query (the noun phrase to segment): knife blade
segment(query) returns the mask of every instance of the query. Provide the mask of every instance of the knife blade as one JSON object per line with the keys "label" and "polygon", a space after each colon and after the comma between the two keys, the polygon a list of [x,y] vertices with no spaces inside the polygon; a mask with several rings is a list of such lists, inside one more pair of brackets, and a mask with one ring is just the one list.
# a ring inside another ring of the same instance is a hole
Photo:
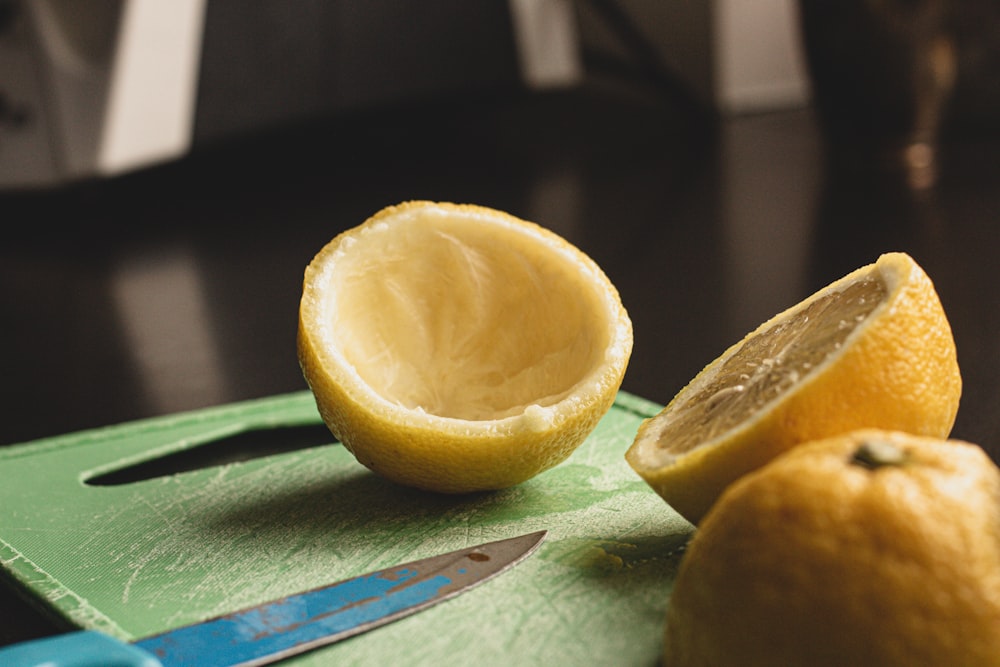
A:
{"label": "knife blade", "polygon": [[130,644],[89,629],[27,642],[0,649],[0,663],[8,667],[87,667],[112,664],[118,667],[244,667],[268,664],[363,633],[445,601],[492,578],[521,562],[537,549],[546,535],[545,530],[495,541],[390,567],[138,640]]}

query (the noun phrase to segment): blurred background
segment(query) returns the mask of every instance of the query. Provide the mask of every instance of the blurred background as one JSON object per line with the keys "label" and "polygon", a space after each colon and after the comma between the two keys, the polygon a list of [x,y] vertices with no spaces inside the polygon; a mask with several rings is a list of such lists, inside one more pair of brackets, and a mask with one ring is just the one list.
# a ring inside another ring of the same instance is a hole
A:
{"label": "blurred background", "polygon": [[[707,363],[761,322],[886,250],[912,254],[935,282],[954,331],[966,388],[953,436],[981,443],[996,459],[1000,453],[1000,305],[993,268],[1000,242],[1000,4],[988,0],[277,0],[0,0],[0,446],[154,416],[305,389],[294,352],[302,269],[328,240],[387,205],[414,198],[466,202],[499,208],[554,229],[593,257],[616,284],[635,324],[635,347],[623,389],[663,404]],[[15,611],[0,633],[3,644],[51,630],[2,591],[0,609]]]}
{"label": "blurred background", "polygon": [[428,0],[416,3],[393,0],[0,0],[0,308],[1,444],[11,444],[124,421],[304,389],[293,344],[302,270],[323,243],[385,206],[412,198],[470,202],[499,208],[554,229],[594,257],[618,286],[635,323],[635,351],[623,388],[662,404],[722,350],[773,314],[884,251],[910,252],[935,280],[954,329],[967,386],[955,434],[993,449],[1000,430],[1000,309],[991,265],[1000,242],[997,131],[1000,102],[1000,7],[991,0]]}

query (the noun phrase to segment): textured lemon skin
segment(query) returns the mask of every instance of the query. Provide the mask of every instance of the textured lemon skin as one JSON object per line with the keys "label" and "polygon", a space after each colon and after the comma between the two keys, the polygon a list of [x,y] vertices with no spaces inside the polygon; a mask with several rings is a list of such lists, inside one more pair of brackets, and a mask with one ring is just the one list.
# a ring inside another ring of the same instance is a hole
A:
{"label": "textured lemon skin", "polygon": [[890,253],[882,255],[875,264],[860,268],[769,320],[706,367],[673,400],[682,400],[686,392],[743,345],[746,340],[784,320],[821,297],[877,271],[885,278],[889,291],[884,303],[843,345],[838,356],[814,372],[750,420],[678,458],[672,465],[652,466],[648,453],[660,426],[656,416],[643,423],[626,457],[632,467],[672,508],[696,525],[728,485],[797,444],[862,428],[878,428],[946,438],[955,422],[961,394],[962,382],[951,328],[930,278],[906,253]]}
{"label": "textured lemon skin", "polygon": [[[521,483],[565,460],[586,438],[612,406],[623,379],[632,348],[632,324],[615,288],[593,260],[561,237],[533,223],[482,206],[416,201],[385,208],[356,228],[338,236],[322,249],[306,270],[297,339],[298,355],[302,372],[315,397],[319,413],[331,431],[362,464],[383,477],[404,485],[440,493],[462,493],[501,489]],[[469,215],[498,228],[497,243],[504,242],[505,230],[531,238],[534,250],[571,272],[577,272],[581,285],[592,292],[608,323],[608,344],[598,368],[580,382],[576,390],[554,405],[529,407],[521,414],[494,420],[468,420],[418,413],[386,400],[326,347],[315,317],[315,302],[322,298],[318,275],[335,255],[368,227],[396,223],[408,213],[431,208],[455,216]]]}
{"label": "textured lemon skin", "polygon": [[[1000,664],[1000,472],[977,445],[875,430],[866,430],[799,446],[730,486],[705,518],[687,549],[669,600],[664,637],[664,667],[788,665],[882,667],[925,665],[976,666]],[[909,458],[903,465],[869,469],[849,462],[860,443],[873,440],[893,442]]]}

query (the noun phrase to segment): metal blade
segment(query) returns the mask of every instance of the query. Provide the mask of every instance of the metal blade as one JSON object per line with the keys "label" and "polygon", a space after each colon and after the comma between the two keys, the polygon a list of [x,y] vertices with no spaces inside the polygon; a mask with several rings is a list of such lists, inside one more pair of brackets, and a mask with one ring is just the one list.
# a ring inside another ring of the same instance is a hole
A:
{"label": "metal blade", "polygon": [[530,555],[544,539],[546,530],[488,543],[396,566],[357,577],[137,641],[135,645],[155,655],[165,667],[229,667],[267,664],[356,635],[409,615],[457,595],[499,574]]}

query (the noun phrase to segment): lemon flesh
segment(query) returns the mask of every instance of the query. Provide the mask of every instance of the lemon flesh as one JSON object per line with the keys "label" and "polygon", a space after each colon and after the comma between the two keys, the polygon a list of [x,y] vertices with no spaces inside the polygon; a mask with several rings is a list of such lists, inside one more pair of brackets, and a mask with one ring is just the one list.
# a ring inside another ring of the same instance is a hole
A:
{"label": "lemon flesh", "polygon": [[795,385],[805,380],[841,347],[850,335],[883,301],[887,289],[879,278],[866,278],[846,286],[842,291],[821,296],[791,317],[749,339],[706,378],[703,385],[682,403],[671,405],[664,415],[667,425],[659,434],[658,443],[665,454],[664,461],[675,458],[739,425],[763,409],[770,402],[792,390]]}
{"label": "lemon flesh", "polygon": [[517,484],[566,459],[611,408],[632,350],[632,324],[613,285],[593,260],[559,236],[535,224],[486,207],[417,201],[387,208],[326,244],[306,269],[299,315],[298,354],[303,373],[328,427],[364,466],[398,483],[434,491],[454,493],[503,488]]}
{"label": "lemon flesh", "polygon": [[697,524],[728,485],[799,443],[866,427],[897,430],[935,437],[947,437],[956,417],[962,385],[951,329],[931,280],[916,262],[905,253],[886,253],[872,264],[858,269],[765,322],[701,371],[659,414],[643,423],[626,455],[627,462],[672,507],[691,522]]}

